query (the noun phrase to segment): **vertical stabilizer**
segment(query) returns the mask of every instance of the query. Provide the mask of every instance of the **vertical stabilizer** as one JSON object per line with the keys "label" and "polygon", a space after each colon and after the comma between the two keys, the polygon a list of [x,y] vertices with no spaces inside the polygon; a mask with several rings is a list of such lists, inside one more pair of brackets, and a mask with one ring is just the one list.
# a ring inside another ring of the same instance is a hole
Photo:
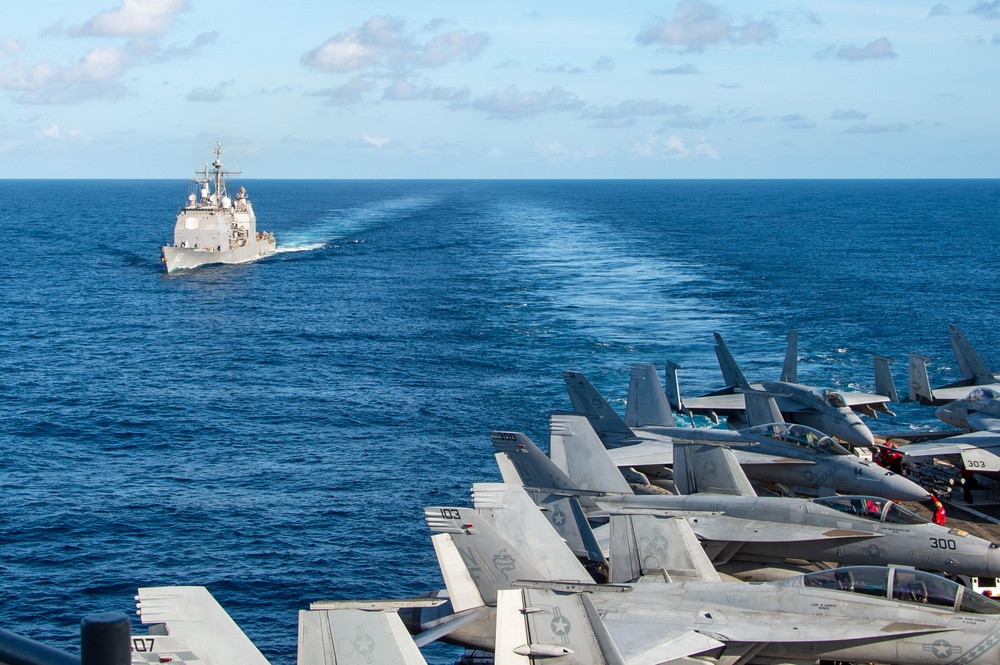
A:
{"label": "vertical stabilizer", "polygon": [[[580,486],[575,482],[533,443],[530,438],[520,432],[492,431],[489,436],[497,454],[503,454],[514,468],[521,482],[526,487],[571,492],[580,491]],[[505,482],[511,482],[504,476]]]}
{"label": "vertical stabilizer", "polygon": [[933,403],[934,399],[933,392],[929,380],[926,367],[926,362],[932,358],[914,353],[910,353],[908,358],[909,364],[909,392],[908,396],[910,401],[916,401],[922,403]]}
{"label": "vertical stabilizer", "polygon": [[382,665],[427,665],[425,660],[395,610],[387,611],[368,611],[357,609],[337,609],[333,610],[303,610],[299,612],[299,632],[297,665],[352,665],[356,663],[378,663]]}
{"label": "vertical stabilizer", "polygon": [[994,383],[996,379],[985,363],[958,327],[953,324],[949,324],[950,341],[964,380],[972,381],[975,385]]}
{"label": "vertical stabilizer", "polygon": [[673,451],[673,476],[675,492],[682,495],[699,493],[754,497],[758,496],[738,463],[732,451],[724,446],[690,443],[674,442]]}
{"label": "vertical stabilizer", "polygon": [[602,565],[607,563],[599,543],[578,498],[553,494],[543,496],[532,496],[542,513],[576,557]]}
{"label": "vertical stabilizer", "polygon": [[624,514],[611,516],[610,554],[612,583],[625,583],[649,574],[665,574],[670,582],[690,581],[719,582],[720,578],[704,550],[686,521],[682,518],[662,518],[641,514]]}
{"label": "vertical stabilizer", "polygon": [[553,460],[560,459],[564,461],[567,474],[579,487],[587,491],[620,494],[632,494],[632,491],[591,425],[587,417],[575,414],[555,414],[550,414],[550,450]]}
{"label": "vertical stabilizer", "polygon": [[590,599],[586,594],[568,594],[540,589],[513,589],[500,592],[497,607],[496,645],[493,662],[497,665],[540,665],[554,663],[561,665],[626,665]]}
{"label": "vertical stabilizer", "polygon": [[746,379],[724,341],[719,333],[713,333],[716,345],[715,350],[723,376],[725,384],[729,387],[737,387],[746,389],[750,388],[749,383]]}
{"label": "vertical stabilizer", "polygon": [[762,391],[748,390],[744,392],[746,412],[746,422],[748,427],[752,427],[767,424],[785,422],[773,396]]}
{"label": "vertical stabilizer", "polygon": [[530,560],[539,570],[545,579],[553,579],[582,582],[594,582],[592,578],[582,566],[563,538],[541,512],[522,487],[503,483],[474,483],[473,488],[473,504],[482,516],[489,520],[499,535]]}
{"label": "vertical stabilizer", "polygon": [[485,602],[478,589],[478,585],[473,579],[462,554],[457,548],[450,534],[446,533],[432,535],[431,539],[442,575],[448,592],[453,611],[457,613],[472,608],[484,606]]}
{"label": "vertical stabilizer", "polygon": [[672,409],[678,412],[682,412],[684,408],[680,390],[679,387],[678,370],[683,368],[670,360],[666,361],[665,382],[665,393]]}
{"label": "vertical stabilizer", "polygon": [[893,402],[898,402],[899,400],[890,367],[890,363],[895,361],[892,359],[878,354],[873,355],[875,376],[875,393],[888,397]]}
{"label": "vertical stabilizer", "polygon": [[660,383],[655,366],[648,364],[635,364],[631,368],[625,415],[625,424],[631,428],[650,426],[676,427],[676,422],[666,395]]}
{"label": "vertical stabilizer", "polygon": [[795,329],[789,331],[787,338],[787,346],[781,375],[778,381],[790,383],[798,383],[797,374],[798,350],[798,333]]}
{"label": "vertical stabilizer", "polygon": [[[489,605],[495,605],[499,589],[511,588],[514,582],[520,580],[542,580],[546,579],[535,565],[519,552],[490,525],[488,521],[474,509],[451,507],[425,507],[425,520],[432,533],[449,535],[461,556],[462,561],[484,602]],[[449,558],[446,565],[454,565]],[[446,581],[449,576],[442,570]],[[559,546],[566,548],[560,540]]]}
{"label": "vertical stabilizer", "polygon": [[583,374],[577,372],[563,371],[563,377],[575,413],[586,415],[592,424],[593,428],[602,439],[609,438],[616,440],[635,437],[633,432],[610,405]]}

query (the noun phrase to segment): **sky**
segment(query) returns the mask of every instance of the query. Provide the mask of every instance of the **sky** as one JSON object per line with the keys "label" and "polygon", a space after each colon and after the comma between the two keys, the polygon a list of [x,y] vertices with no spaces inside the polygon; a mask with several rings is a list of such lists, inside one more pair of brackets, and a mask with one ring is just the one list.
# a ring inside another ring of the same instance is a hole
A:
{"label": "sky", "polygon": [[0,21],[0,178],[185,178],[214,156],[215,142],[222,142],[225,166],[253,178],[994,178],[1000,174],[1000,1],[838,0],[792,3],[779,0],[507,2],[364,0],[41,0],[6,2]]}

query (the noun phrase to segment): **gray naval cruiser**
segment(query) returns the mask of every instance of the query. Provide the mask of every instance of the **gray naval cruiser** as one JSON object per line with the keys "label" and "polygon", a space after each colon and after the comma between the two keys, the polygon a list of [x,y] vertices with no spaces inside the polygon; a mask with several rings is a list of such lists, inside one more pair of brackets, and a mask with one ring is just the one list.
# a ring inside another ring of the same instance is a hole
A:
{"label": "gray naval cruiser", "polygon": [[217,143],[213,174],[206,163],[204,172],[191,181],[199,186],[199,192],[190,194],[187,204],[179,211],[175,225],[173,244],[160,248],[168,273],[180,269],[190,269],[203,265],[219,263],[242,263],[275,253],[276,242],[273,233],[257,231],[254,211],[243,186],[231,200],[226,189],[226,176],[238,175],[239,172],[224,171],[221,159],[221,143]]}

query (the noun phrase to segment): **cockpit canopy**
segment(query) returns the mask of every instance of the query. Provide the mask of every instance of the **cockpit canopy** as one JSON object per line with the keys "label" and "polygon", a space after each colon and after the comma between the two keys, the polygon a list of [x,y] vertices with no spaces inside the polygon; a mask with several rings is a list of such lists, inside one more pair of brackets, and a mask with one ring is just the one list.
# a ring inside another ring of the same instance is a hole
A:
{"label": "cockpit canopy", "polygon": [[965,400],[970,402],[983,401],[994,399],[1000,399],[1000,393],[988,387],[977,387],[968,394]]}
{"label": "cockpit canopy", "polygon": [[848,408],[848,404],[842,394],[835,390],[827,388],[819,388],[812,391],[822,400],[822,401],[836,408]]}
{"label": "cockpit canopy", "polygon": [[810,573],[800,578],[805,587],[821,588],[862,594],[904,602],[938,607],[954,611],[979,614],[1000,614],[1000,603],[948,579],[926,572],[908,568],[897,568],[870,566],[851,566]]}
{"label": "cockpit canopy", "polygon": [[895,502],[878,497],[868,496],[832,496],[814,499],[813,503],[831,508],[837,511],[873,520],[896,524],[920,524],[929,523],[926,519]]}
{"label": "cockpit canopy", "polygon": [[850,453],[828,436],[817,430],[800,424],[775,423],[761,425],[742,430],[744,434],[760,436],[788,443],[805,448],[827,455],[850,455]]}

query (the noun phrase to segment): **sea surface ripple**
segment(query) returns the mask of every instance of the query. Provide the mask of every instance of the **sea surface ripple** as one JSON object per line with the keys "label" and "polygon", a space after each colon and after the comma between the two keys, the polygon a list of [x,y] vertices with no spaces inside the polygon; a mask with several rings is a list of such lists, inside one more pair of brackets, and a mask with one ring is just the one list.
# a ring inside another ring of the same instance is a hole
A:
{"label": "sea surface ripple", "polygon": [[[406,597],[442,586],[421,509],[429,505],[468,505],[471,482],[499,480],[487,434],[490,429],[518,429],[545,445],[548,411],[569,408],[559,371],[584,371],[617,408],[623,408],[630,363],[680,362],[682,387],[689,395],[721,387],[710,333],[721,332],[751,380],[778,377],[788,329],[799,329],[802,382],[872,390],[872,352],[894,357],[897,387],[906,391],[906,353],[933,355],[932,376],[942,382],[958,377],[945,325],[958,323],[992,368],[1000,370],[999,313],[986,279],[1000,252],[997,181],[244,181],[262,229],[276,232],[279,253],[256,263],[165,274],[157,248],[171,239],[174,213],[187,194],[182,181],[0,181],[0,385],[0,626],[64,648],[76,649],[80,617],[94,611],[130,610],[137,586],[205,584],[275,665],[295,663],[297,611],[313,600]],[[902,405],[897,416],[872,423],[881,432],[936,426],[931,410]],[[452,662],[456,650],[439,646],[426,651],[431,662]]]}

